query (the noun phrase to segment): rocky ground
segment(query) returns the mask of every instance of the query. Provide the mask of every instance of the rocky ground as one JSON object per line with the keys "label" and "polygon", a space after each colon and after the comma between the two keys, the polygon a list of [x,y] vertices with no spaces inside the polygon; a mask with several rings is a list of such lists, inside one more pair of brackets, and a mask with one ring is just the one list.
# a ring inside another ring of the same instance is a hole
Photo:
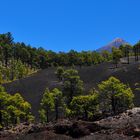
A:
{"label": "rocky ground", "polygon": [[7,129],[0,131],[0,140],[71,140],[75,139],[84,140],[139,140],[140,138],[140,108],[133,108],[132,110],[128,110],[125,112],[121,114],[115,116],[111,116],[98,121],[93,122],[79,121],[81,120],[77,121],[71,120],[73,121],[65,120],[58,120],[60,121],[54,123],[50,123],[46,125],[38,124],[21,124],[15,127]]}

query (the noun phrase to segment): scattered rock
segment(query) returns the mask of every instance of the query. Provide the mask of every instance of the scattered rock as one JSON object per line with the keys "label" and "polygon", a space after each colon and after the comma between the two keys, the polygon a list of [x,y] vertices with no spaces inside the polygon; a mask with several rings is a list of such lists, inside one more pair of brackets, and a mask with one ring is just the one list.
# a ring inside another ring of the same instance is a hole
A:
{"label": "scattered rock", "polygon": [[[4,128],[3,131],[0,131],[0,140],[17,140],[15,139],[24,140],[25,136],[26,138],[27,139],[32,140],[36,140],[35,137],[38,140],[41,140],[45,138],[45,140],[56,140],[60,140],[61,138],[65,140],[71,140],[74,138],[80,138],[80,140],[85,140],[87,137],[87,139],[92,140],[92,139],[101,140],[109,140],[107,139],[114,140],[127,140],[140,139],[140,108],[135,108],[131,110],[130,110],[115,116],[111,116],[101,120],[93,122],[82,121],[64,120],[59,121],[55,123],[50,123],[46,125],[38,124],[21,124],[16,126],[12,128]],[[81,137],[85,137],[85,138],[81,138]]]}

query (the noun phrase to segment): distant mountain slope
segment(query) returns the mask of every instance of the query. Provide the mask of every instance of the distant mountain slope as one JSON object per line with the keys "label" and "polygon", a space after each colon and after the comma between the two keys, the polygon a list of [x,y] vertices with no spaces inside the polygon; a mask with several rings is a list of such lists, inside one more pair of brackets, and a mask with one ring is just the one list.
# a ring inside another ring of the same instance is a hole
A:
{"label": "distant mountain slope", "polygon": [[114,47],[119,48],[120,46],[121,45],[127,43],[126,41],[120,38],[116,38],[116,39],[109,43],[109,44],[102,47],[96,50],[99,52],[103,51],[104,50],[111,51],[112,47]]}

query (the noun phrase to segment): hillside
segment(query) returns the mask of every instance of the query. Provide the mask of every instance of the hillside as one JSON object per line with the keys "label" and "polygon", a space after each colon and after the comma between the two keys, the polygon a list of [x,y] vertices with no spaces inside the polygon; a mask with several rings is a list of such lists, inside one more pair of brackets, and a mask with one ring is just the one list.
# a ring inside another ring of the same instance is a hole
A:
{"label": "hillside", "polygon": [[[78,70],[82,80],[84,81],[85,92],[92,88],[97,86],[97,84],[103,80],[104,80],[111,76],[114,76],[120,79],[122,82],[130,84],[135,94],[135,104],[136,106],[140,106],[140,96],[138,92],[134,90],[135,86],[135,83],[140,83],[140,72],[138,68],[139,68],[140,63],[138,62],[136,63],[132,63],[128,65],[124,65],[120,64],[119,68],[115,69],[112,68],[112,64],[110,63],[104,63],[87,67],[83,67],[81,68],[77,67],[77,71]],[[44,91],[46,87],[52,88],[57,87],[61,87],[61,83],[59,82],[58,81],[54,73],[56,69],[57,68],[49,68],[40,71],[34,74],[29,77],[12,82],[4,85],[9,93],[14,93],[19,92],[25,99],[31,103],[32,107],[32,111],[35,116],[38,116],[38,111],[41,99]]]}
{"label": "hillside", "polygon": [[127,43],[127,42],[120,38],[117,38],[113,40],[113,41],[106,45],[98,49],[97,48],[97,52],[102,52],[100,51],[106,50],[110,52],[111,52],[113,46],[114,47],[119,48],[120,46],[126,43]]}

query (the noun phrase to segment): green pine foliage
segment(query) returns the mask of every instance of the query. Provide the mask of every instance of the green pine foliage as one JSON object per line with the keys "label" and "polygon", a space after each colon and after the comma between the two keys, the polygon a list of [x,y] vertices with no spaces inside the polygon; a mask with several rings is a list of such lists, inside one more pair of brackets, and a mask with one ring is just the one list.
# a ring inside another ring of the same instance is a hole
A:
{"label": "green pine foliage", "polygon": [[48,123],[49,121],[49,117],[50,111],[51,113],[54,109],[54,101],[53,96],[49,90],[47,87],[44,93],[40,104],[41,106],[41,108],[39,112],[40,116],[40,120],[43,122],[45,119]]}
{"label": "green pine foliage", "polygon": [[122,51],[120,49],[113,47],[112,49],[112,53],[114,64],[116,65],[116,69],[117,67],[119,62],[121,57],[122,57]]}
{"label": "green pine foliage", "polygon": [[79,74],[78,76],[78,71],[74,69],[67,69],[69,70],[65,70],[63,74],[63,93],[67,100],[67,104],[69,105],[75,95],[76,96],[83,94],[83,81],[81,80]]}
{"label": "green pine foliage", "polygon": [[108,80],[101,82],[98,86],[99,90],[100,104],[101,110],[104,112],[109,112],[115,114],[117,113],[133,107],[134,105],[133,103],[134,95],[132,91],[129,86],[122,83],[118,79],[114,77],[110,77]]}
{"label": "green pine foliage", "polygon": [[52,94],[54,103],[55,119],[58,120],[59,119],[59,115],[61,112],[65,112],[65,104],[62,91],[58,90],[60,89],[55,88],[52,90]]}
{"label": "green pine foliage", "polygon": [[[129,86],[124,84],[120,82],[120,80],[114,77],[110,77],[108,80],[101,82],[98,86],[98,90],[94,88],[91,89],[88,94],[83,95],[83,82],[81,81],[77,70],[73,69],[65,69],[62,75],[63,82],[62,80],[62,85],[63,95],[65,98],[65,106],[66,116],[70,117],[74,117],[78,118],[78,117],[86,119],[91,119],[98,114],[98,116],[101,112],[104,113],[109,113],[114,114],[119,113],[125,110],[133,107],[134,105],[133,103],[134,95],[132,91]],[[110,56],[107,52],[106,58]]]}
{"label": "green pine foliage", "polygon": [[0,34],[0,63],[6,67],[8,67],[10,60],[11,62],[12,57],[13,59],[18,61],[19,60],[24,64],[28,65],[31,69],[33,68],[38,69],[42,68],[40,69],[46,68],[52,66],[70,66],[75,65],[80,66],[80,67],[84,65],[89,66],[93,64],[97,64],[105,61],[109,59],[107,59],[103,57],[105,56],[100,53],[93,51],[85,51],[79,52],[72,50],[71,49],[68,53],[62,52],[57,53],[49,50],[49,51],[46,50],[40,47],[41,48],[33,48],[33,47],[22,42],[14,42],[14,39],[11,33],[9,31],[8,33],[2,34]]}
{"label": "green pine foliage", "polygon": [[126,44],[122,45],[119,49],[113,49],[111,53],[107,51],[100,52],[92,51],[84,51],[78,52],[74,50],[70,50],[68,53],[62,52],[57,53],[50,50],[48,51],[40,47],[41,48],[35,48],[22,42],[14,42],[14,38],[10,32],[4,34],[0,34],[0,63],[7,68],[8,67],[11,60],[12,59],[16,60],[20,60],[22,63],[26,65],[32,69],[42,69],[47,68],[51,66],[71,66],[73,65],[82,67],[83,66],[90,66],[94,64],[98,64],[103,62],[110,61],[114,60],[114,62],[117,66],[120,57],[128,56],[128,63],[129,61],[129,55],[133,55],[135,56],[135,60],[138,61],[140,53],[140,44],[139,42],[133,46]]}
{"label": "green pine foliage", "polygon": [[41,105],[41,109],[39,111],[40,121],[43,123],[48,122],[50,121],[49,117],[52,112],[55,112],[55,118],[56,120],[59,119],[59,113],[62,111],[64,111],[65,105],[62,92],[59,89],[55,88],[51,91],[47,88],[46,89],[43,95],[40,105]]}
{"label": "green pine foliage", "polygon": [[34,71],[35,70],[31,69],[20,61],[19,59],[18,61],[13,59],[8,63],[10,64],[6,67],[2,65],[0,65],[0,82],[1,84],[4,83],[12,81],[18,79],[23,78],[33,73]]}
{"label": "green pine foliage", "polygon": [[43,105],[42,104],[42,108],[38,111],[40,120],[40,122],[44,124],[47,123],[48,119],[47,121],[46,111],[47,110],[43,109]]}
{"label": "green pine foliage", "polygon": [[64,70],[63,67],[58,67],[55,73],[56,75],[60,82],[61,80],[62,82]]}
{"label": "green pine foliage", "polygon": [[13,95],[8,94],[2,86],[0,86],[0,125],[4,127],[5,126],[13,125],[17,124],[21,122],[30,122],[34,121],[34,119],[33,114],[32,116],[30,109],[31,111],[31,106],[28,102],[24,100],[22,96],[18,93],[17,93]]}
{"label": "green pine foliage", "polygon": [[[41,100],[39,113],[41,122],[44,123],[51,121],[51,113],[55,113],[56,120],[59,119],[59,115],[61,111],[72,117],[76,117],[82,118],[87,120],[93,117],[99,111],[115,114],[130,108],[133,107],[133,103],[134,95],[132,91],[129,86],[122,83],[117,79],[115,77],[111,77],[107,80],[102,82],[98,85],[98,91],[94,89],[94,88],[90,90],[89,94],[84,93],[83,82],[80,78],[78,71],[74,69],[78,65],[81,69],[83,65],[84,66],[89,66],[99,64],[99,63],[113,61],[117,67],[121,57],[128,57],[128,65],[129,63],[129,56],[134,54],[136,62],[139,60],[140,48],[140,42],[133,46],[133,47],[128,44],[123,45],[118,48],[112,48],[112,53],[106,51],[102,51],[101,53],[94,51],[86,51],[78,52],[71,49],[68,53],[62,52],[57,53],[52,51],[48,51],[42,48],[34,48],[31,46],[24,43],[14,42],[14,39],[11,33],[7,32],[9,33],[4,34],[0,34],[0,84],[18,79],[23,78],[34,72],[37,69],[42,69],[50,67],[58,67],[55,73],[57,77],[62,84],[62,91],[56,88],[52,90],[46,89]],[[2,86],[0,86],[0,129],[4,126],[14,125],[15,124],[26,121],[33,121],[34,119],[30,111],[31,109],[31,105],[23,99],[23,97],[18,93],[11,95],[6,92]],[[66,66],[72,67],[70,69],[62,69]]]}
{"label": "green pine foliage", "polygon": [[87,120],[94,117],[92,116],[95,115],[99,110],[98,94],[92,94],[94,95],[90,95],[80,96],[74,97],[70,104],[70,108],[69,115],[71,116],[75,116],[76,118],[80,117],[78,118],[82,118],[86,120]]}

